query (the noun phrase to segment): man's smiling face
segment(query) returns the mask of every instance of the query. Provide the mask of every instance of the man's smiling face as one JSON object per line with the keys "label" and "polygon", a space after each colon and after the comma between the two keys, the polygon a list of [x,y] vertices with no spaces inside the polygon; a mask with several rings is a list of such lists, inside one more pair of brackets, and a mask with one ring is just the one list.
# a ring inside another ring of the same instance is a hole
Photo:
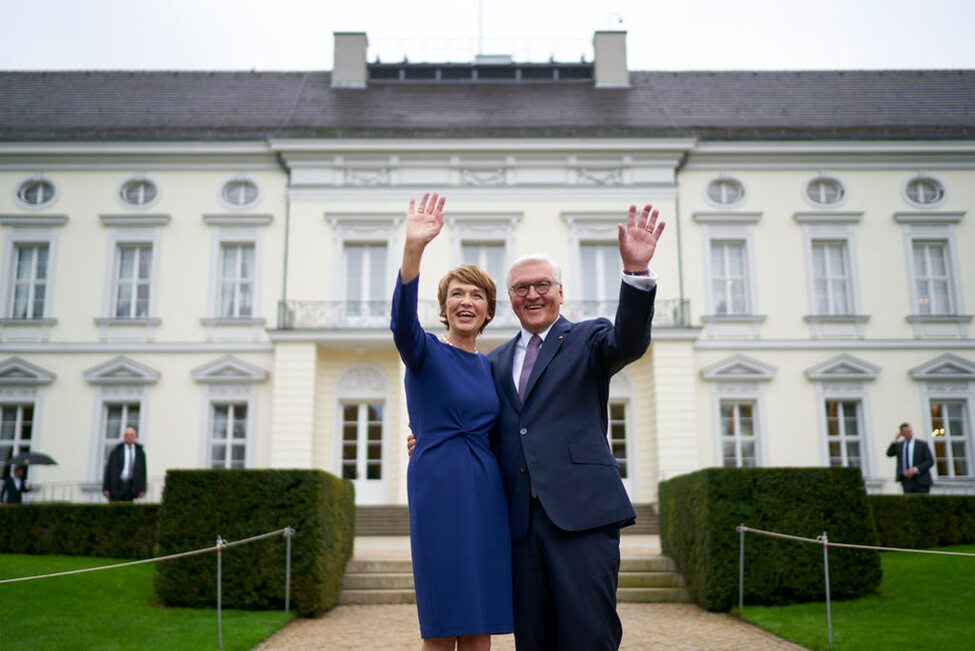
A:
{"label": "man's smiling face", "polygon": [[[562,286],[557,281],[549,264],[541,261],[529,261],[513,269],[511,273],[511,287],[509,287],[509,295],[513,309],[524,329],[534,334],[542,332],[558,318],[563,299]],[[552,285],[545,294],[539,294],[534,284],[539,281],[549,281]],[[528,290],[526,296],[520,296],[513,288],[526,285]]]}

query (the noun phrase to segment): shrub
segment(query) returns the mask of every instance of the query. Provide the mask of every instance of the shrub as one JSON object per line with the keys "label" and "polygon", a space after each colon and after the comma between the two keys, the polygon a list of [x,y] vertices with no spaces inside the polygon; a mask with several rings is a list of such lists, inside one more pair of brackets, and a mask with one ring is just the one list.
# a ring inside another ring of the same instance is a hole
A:
{"label": "shrub", "polygon": [[[318,470],[169,470],[167,474],[157,533],[157,556],[214,546],[218,535],[230,542],[292,526],[297,531],[292,540],[291,573],[291,603],[297,615],[316,616],[336,605],[344,569],[352,553],[355,520],[353,484]],[[243,609],[283,609],[286,548],[284,538],[276,536],[222,551],[222,606]],[[216,561],[213,554],[203,554],[158,563],[155,579],[156,594],[167,604],[194,607],[216,606]]]}
{"label": "shrub", "polygon": [[[700,606],[711,611],[727,611],[737,603],[739,566],[739,525],[814,539],[825,531],[831,541],[875,545],[876,534],[859,468],[711,468],[669,479],[659,485],[661,543],[663,552],[673,558],[686,581],[691,597]],[[822,546],[755,534],[745,534],[745,602],[774,605],[825,599]],[[856,597],[874,592],[881,579],[880,559],[876,551],[830,548],[829,555],[831,597],[839,599]]]}
{"label": "shrub", "polygon": [[0,508],[0,553],[47,554],[141,559],[153,556],[159,506],[155,504],[114,503],[108,504],[81,504],[41,503],[4,506]]}
{"label": "shrub", "polygon": [[869,498],[881,546],[908,548],[920,548],[975,543],[975,496],[915,494],[901,495],[874,495]]}

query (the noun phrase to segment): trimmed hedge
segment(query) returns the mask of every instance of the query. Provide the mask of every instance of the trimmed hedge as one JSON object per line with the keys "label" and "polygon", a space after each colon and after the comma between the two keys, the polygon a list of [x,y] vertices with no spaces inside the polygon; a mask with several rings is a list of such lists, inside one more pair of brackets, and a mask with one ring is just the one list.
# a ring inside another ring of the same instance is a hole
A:
{"label": "trimmed hedge", "polygon": [[[157,555],[164,555],[213,546],[218,536],[230,542],[292,526],[297,532],[292,539],[291,606],[299,616],[317,616],[336,605],[344,570],[353,550],[355,513],[353,484],[319,470],[169,470],[158,522]],[[222,553],[222,603],[225,608],[254,609],[278,609],[284,607],[284,590],[286,547],[283,535],[225,549]],[[168,606],[213,607],[216,603],[216,562],[214,554],[201,554],[158,564],[155,576],[155,592]]]}
{"label": "trimmed hedge", "polygon": [[[739,564],[739,523],[752,528],[814,538],[826,531],[831,541],[876,545],[877,537],[859,468],[710,468],[670,479],[659,484],[660,528],[662,551],[674,560],[686,581],[690,595],[698,605],[710,611],[726,611],[737,605]],[[825,599],[822,546],[752,534],[745,534],[745,603],[775,605]],[[835,548],[829,551],[831,597],[839,600],[874,593],[882,578],[878,552]]]}
{"label": "trimmed hedge", "polygon": [[975,543],[975,496],[915,494],[902,495],[874,495],[869,497],[880,542],[883,546],[906,548],[922,548]]}
{"label": "trimmed hedge", "polygon": [[153,556],[159,505],[126,503],[90,504],[39,503],[33,504],[11,505],[0,507],[0,553],[42,554],[142,559]]}

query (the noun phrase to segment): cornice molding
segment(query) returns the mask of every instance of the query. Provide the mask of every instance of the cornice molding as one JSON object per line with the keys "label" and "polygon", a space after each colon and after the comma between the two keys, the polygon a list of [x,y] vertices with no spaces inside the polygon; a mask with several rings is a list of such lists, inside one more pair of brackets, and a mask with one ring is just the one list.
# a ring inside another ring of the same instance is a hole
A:
{"label": "cornice molding", "polygon": [[803,223],[858,223],[864,215],[864,211],[840,211],[836,212],[822,211],[802,211],[793,213],[793,218],[796,222]]}
{"label": "cornice molding", "polygon": [[625,152],[651,155],[663,153],[683,153],[691,150],[699,143],[696,138],[606,139],[588,138],[437,138],[418,139],[403,138],[374,139],[271,139],[268,143],[271,149],[282,154],[288,161],[296,154],[338,154],[361,155],[365,153],[434,153],[438,154],[464,152],[521,153],[556,153]]}
{"label": "cornice molding", "polygon": [[166,225],[172,220],[171,215],[159,213],[151,214],[141,214],[128,213],[124,214],[100,214],[99,219],[103,225],[113,227],[152,226]]}
{"label": "cornice molding", "polygon": [[724,224],[747,223],[755,223],[760,221],[763,213],[760,211],[740,212],[730,211],[697,211],[692,213],[692,219],[699,223]]}
{"label": "cornice molding", "polygon": [[68,220],[67,215],[61,214],[27,214],[5,213],[0,215],[0,225],[7,226],[21,226],[40,227],[63,226]]}
{"label": "cornice molding", "polygon": [[226,214],[203,214],[203,221],[207,224],[213,226],[264,226],[270,224],[273,219],[273,215],[269,214],[242,214],[228,213]]}
{"label": "cornice molding", "polygon": [[894,218],[898,223],[917,224],[935,224],[958,223],[965,217],[967,211],[899,211],[894,213]]}

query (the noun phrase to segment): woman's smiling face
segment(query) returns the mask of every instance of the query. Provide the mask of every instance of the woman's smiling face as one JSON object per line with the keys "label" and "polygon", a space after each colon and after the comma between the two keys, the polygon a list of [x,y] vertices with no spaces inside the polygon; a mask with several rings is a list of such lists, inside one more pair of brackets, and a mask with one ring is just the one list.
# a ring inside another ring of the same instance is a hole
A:
{"label": "woman's smiling face", "polygon": [[488,309],[488,302],[485,290],[475,285],[453,280],[448,285],[445,308],[445,315],[448,320],[448,331],[460,334],[477,334],[487,319]]}

